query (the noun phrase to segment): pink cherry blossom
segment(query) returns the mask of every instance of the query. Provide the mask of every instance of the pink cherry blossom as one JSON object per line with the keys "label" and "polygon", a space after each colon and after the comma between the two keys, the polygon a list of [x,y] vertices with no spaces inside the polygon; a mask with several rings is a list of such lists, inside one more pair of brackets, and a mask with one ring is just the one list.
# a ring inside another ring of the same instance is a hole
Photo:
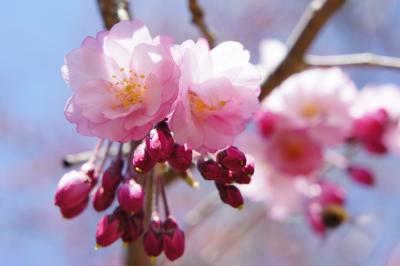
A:
{"label": "pink cherry blossom", "polygon": [[276,39],[265,39],[261,41],[259,50],[260,52],[260,63],[256,66],[261,72],[263,77],[267,77],[281,62],[284,58],[287,52],[287,48],[285,44],[280,41]]}
{"label": "pink cherry blossom", "polygon": [[338,68],[332,68],[328,69],[312,69],[293,75],[289,78],[267,98],[264,104],[265,109],[282,115],[292,120],[295,125],[300,128],[309,127],[311,136],[324,144],[337,144],[342,142],[349,133],[351,129],[352,122],[350,114],[350,108],[353,100],[356,94],[356,88],[350,79]]}
{"label": "pink cherry blossom", "polygon": [[276,132],[273,136],[268,139],[267,144],[264,148],[266,153],[266,159],[275,170],[283,174],[296,176],[297,175],[308,175],[321,167],[323,162],[322,150],[322,146],[312,138],[307,130],[303,129],[288,129]]}
{"label": "pink cherry blossom", "polygon": [[84,135],[98,137],[121,142],[142,139],[154,125],[164,119],[169,113],[178,93],[178,79],[180,75],[179,69],[174,61],[170,51],[171,42],[165,37],[152,38],[145,26],[140,21],[122,21],[114,26],[110,31],[99,32],[95,37],[86,37],[81,46],[68,54],[65,59],[65,64],[62,68],[63,77],[75,94],[68,101],[65,108],[65,115],[70,122],[76,124],[78,132]]}
{"label": "pink cherry blossom", "polygon": [[188,148],[197,150],[202,153],[215,151],[232,144],[236,136],[244,130],[246,125],[259,106],[257,97],[260,90],[259,85],[261,80],[259,72],[249,63],[249,52],[243,49],[242,44],[235,42],[223,42],[210,51],[208,44],[205,40],[201,39],[196,43],[190,40],[174,48],[176,59],[180,64],[182,74],[179,84],[179,94],[175,109],[169,121],[171,129],[177,142],[181,144],[187,144]]}

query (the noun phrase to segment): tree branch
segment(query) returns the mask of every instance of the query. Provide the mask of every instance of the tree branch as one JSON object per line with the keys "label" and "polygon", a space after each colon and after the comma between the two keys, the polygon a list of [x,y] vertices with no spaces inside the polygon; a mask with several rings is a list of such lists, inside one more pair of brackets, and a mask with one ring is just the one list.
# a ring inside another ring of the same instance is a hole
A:
{"label": "tree branch", "polygon": [[283,60],[261,85],[261,92],[259,97],[260,101],[266,97],[270,92],[289,76],[306,68],[307,66],[304,62],[304,56],[310,46],[322,28],[332,15],[344,4],[346,0],[312,0],[290,37],[288,43],[288,52],[286,56]]}
{"label": "tree branch", "polygon": [[400,70],[400,58],[391,57],[379,55],[368,53],[361,53],[359,54],[335,55],[325,56],[307,55],[305,58],[305,63],[307,67],[329,67],[333,66],[350,67],[380,67],[389,69],[393,69]]}
{"label": "tree branch", "polygon": [[214,34],[210,31],[204,19],[204,12],[200,5],[198,4],[197,0],[188,0],[189,6],[192,16],[192,23],[196,25],[199,29],[201,32],[203,36],[208,42],[211,48],[215,46],[215,38]]}
{"label": "tree branch", "polygon": [[129,20],[133,17],[132,16],[129,10],[129,0],[97,0],[103,20],[105,28],[109,29],[115,24],[122,20]]}

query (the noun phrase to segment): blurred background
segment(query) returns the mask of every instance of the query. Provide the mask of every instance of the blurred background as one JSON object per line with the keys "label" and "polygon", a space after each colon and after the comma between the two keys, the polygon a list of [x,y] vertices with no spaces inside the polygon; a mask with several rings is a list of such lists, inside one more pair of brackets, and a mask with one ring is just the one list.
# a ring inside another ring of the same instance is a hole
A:
{"label": "blurred background", "polygon": [[[101,265],[123,265],[125,251],[119,241],[109,248],[94,251],[96,223],[102,215],[90,210],[72,221],[64,220],[53,203],[53,196],[58,180],[64,172],[61,162],[63,155],[90,149],[96,140],[77,135],[73,126],[66,121],[63,114],[63,107],[71,92],[61,78],[60,71],[64,55],[78,46],[85,36],[93,35],[103,27],[95,0],[87,1],[76,0],[62,1],[42,0],[38,1],[2,1],[0,23],[0,197],[0,265],[7,265]],[[376,170],[378,184],[370,190],[354,186],[333,173],[332,177],[345,185],[349,193],[348,208],[354,219],[323,240],[314,235],[300,216],[281,222],[270,220],[261,206],[247,202],[245,210],[239,212],[222,204],[203,222],[193,227],[187,226],[187,252],[173,265],[216,265],[249,266],[258,265],[285,266],[301,266],[400,265],[400,167],[395,158],[371,159],[371,166]],[[311,49],[313,54],[332,54],[370,52],[400,57],[400,0],[350,0],[325,27]],[[200,0],[206,13],[206,20],[216,34],[218,41],[233,40],[241,42],[252,53],[252,63],[258,63],[259,43],[265,38],[276,38],[285,41],[307,5],[308,0],[228,0],[222,1]],[[170,0],[131,1],[133,16],[143,21],[154,35],[164,33],[171,35],[179,42],[200,37],[198,31],[191,23],[186,1]],[[203,202],[212,186],[203,183],[199,190],[192,190],[184,184],[176,184],[170,187],[170,200],[173,211],[183,224],[187,219],[186,213]],[[361,89],[365,84],[400,83],[400,72],[380,69],[345,69]],[[161,257],[158,263],[167,265]],[[360,155],[359,160],[370,160]]]}

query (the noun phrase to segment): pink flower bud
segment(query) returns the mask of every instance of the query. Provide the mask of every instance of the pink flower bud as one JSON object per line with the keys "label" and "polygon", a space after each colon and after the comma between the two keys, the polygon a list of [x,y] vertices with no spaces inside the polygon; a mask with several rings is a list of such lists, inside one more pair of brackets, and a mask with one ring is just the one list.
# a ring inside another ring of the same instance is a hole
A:
{"label": "pink flower bud", "polygon": [[143,237],[143,246],[145,251],[148,256],[153,256],[155,257],[160,255],[162,251],[163,247],[163,233],[162,226],[160,220],[158,216],[153,216],[149,224],[149,226]]}
{"label": "pink flower bud", "polygon": [[345,203],[346,197],[344,189],[340,186],[334,183],[327,181],[321,181],[317,183],[312,185],[311,184],[310,190],[312,191],[312,195],[310,196],[310,200],[313,202],[317,202],[323,206],[335,204],[336,205],[342,205]]}
{"label": "pink flower bud", "polygon": [[95,210],[99,212],[102,211],[106,210],[112,203],[114,200],[115,196],[115,192],[106,192],[103,187],[98,187],[94,196],[93,201],[93,206]]}
{"label": "pink flower bud", "polygon": [[228,169],[234,171],[241,171],[242,169],[246,164],[246,158],[245,154],[236,147],[232,146],[230,146],[227,148],[217,153],[217,162]]}
{"label": "pink flower bud", "polygon": [[78,215],[83,212],[86,208],[88,204],[89,199],[88,198],[83,202],[74,207],[70,208],[60,208],[60,210],[62,214],[65,219],[70,219]]}
{"label": "pink flower bud", "polygon": [[368,113],[361,117],[354,120],[353,125],[353,129],[354,127],[353,133],[354,137],[362,141],[376,141],[381,139],[385,131],[387,123],[389,122],[389,116],[385,109],[380,109],[372,113]]}
{"label": "pink flower bud", "polygon": [[118,201],[120,205],[121,208],[125,211],[129,213],[136,213],[142,210],[143,206],[144,197],[144,193],[142,187],[132,179],[121,185],[118,191]]}
{"label": "pink flower bud", "polygon": [[172,153],[170,159],[169,157],[168,162],[173,169],[179,172],[185,172],[191,166],[192,160],[192,150],[187,148],[187,147],[188,146],[184,145],[175,144],[174,149]]}
{"label": "pink flower bud", "polygon": [[102,186],[105,191],[115,193],[116,190],[118,186],[122,180],[122,176],[123,160],[121,159],[115,159],[110,165],[104,172],[102,178]]}
{"label": "pink flower bud", "polygon": [[264,137],[269,137],[274,131],[276,127],[279,117],[277,114],[269,111],[264,111],[259,113],[256,119],[257,121],[257,125],[259,130]]}
{"label": "pink flower bud", "polygon": [[146,150],[150,156],[154,161],[163,162],[167,160],[171,155],[174,149],[174,140],[166,122],[160,122],[155,128],[151,130],[149,134],[146,138]]}
{"label": "pink flower bud", "polygon": [[141,212],[128,218],[126,225],[124,235],[123,233],[122,239],[124,242],[129,243],[134,241],[140,237],[143,232],[143,222],[144,214]]}
{"label": "pink flower bud", "polygon": [[352,179],[358,183],[366,186],[370,186],[374,185],[375,181],[375,179],[371,172],[367,169],[366,168],[352,165],[347,168],[347,171]]}
{"label": "pink flower bud", "polygon": [[205,161],[203,160],[199,160],[197,164],[198,169],[202,176],[207,180],[221,180],[225,179],[229,175],[228,171],[216,162],[210,159]]}
{"label": "pink flower bud", "polygon": [[173,261],[182,256],[184,252],[185,248],[185,236],[184,231],[180,230],[174,218],[170,216],[165,221],[163,224],[164,231],[163,244],[163,250],[166,256],[169,260]]}
{"label": "pink flower bud", "polygon": [[153,168],[156,163],[156,161],[151,158],[147,152],[145,148],[145,143],[141,143],[135,150],[133,158],[133,162],[134,168],[136,172],[144,174],[148,172]]}
{"label": "pink flower bud", "polygon": [[97,245],[103,247],[107,246],[111,244],[117,240],[123,235],[124,230],[124,225],[123,216],[118,214],[114,212],[112,215],[107,215],[101,218],[97,226],[96,235],[96,241]]}
{"label": "pink flower bud", "polygon": [[363,144],[367,151],[371,152],[370,153],[379,155],[386,154],[388,150],[386,146],[383,142],[382,140],[376,140],[372,141],[364,141]]}
{"label": "pink flower bud", "polygon": [[243,198],[239,189],[233,185],[227,185],[215,183],[219,192],[220,197],[223,202],[235,208],[240,208],[242,207],[244,203]]}
{"label": "pink flower bud", "polygon": [[[87,202],[89,194],[92,188],[92,185],[90,179],[86,174],[81,171],[77,171],[73,170],[73,171],[66,173],[59,181],[57,190],[55,196],[55,204],[65,211],[70,210],[75,209],[73,210],[81,209],[82,205]],[[76,211],[72,212],[67,211],[70,217],[72,213],[79,214],[80,212],[76,213]]]}

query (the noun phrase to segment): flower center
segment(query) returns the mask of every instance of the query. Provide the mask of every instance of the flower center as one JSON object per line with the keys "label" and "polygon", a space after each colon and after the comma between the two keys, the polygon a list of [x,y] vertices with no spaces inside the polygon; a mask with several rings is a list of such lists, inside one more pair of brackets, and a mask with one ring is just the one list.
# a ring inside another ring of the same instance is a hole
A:
{"label": "flower center", "polygon": [[137,74],[135,71],[131,70],[126,71],[124,68],[120,68],[120,73],[116,74],[112,76],[113,82],[110,82],[109,87],[106,89],[111,92],[118,101],[118,104],[113,104],[112,107],[114,110],[119,108],[128,109],[134,105],[138,103],[142,103],[143,99],[142,95],[147,88],[145,84],[146,76],[142,74]]}
{"label": "flower center", "polygon": [[314,103],[306,103],[301,110],[301,115],[306,118],[310,118],[314,117],[318,114],[319,110],[316,104]]}
{"label": "flower center", "polygon": [[289,140],[289,141],[286,145],[285,150],[286,156],[291,159],[295,159],[300,157],[302,155],[303,151],[303,147],[301,143],[299,141],[295,140]]}
{"label": "flower center", "polygon": [[226,105],[227,101],[219,101],[217,105],[215,106],[206,104],[195,92],[191,91],[189,91],[188,94],[189,99],[191,108],[191,110],[195,112],[196,113],[203,113],[206,111],[215,111],[220,109]]}

